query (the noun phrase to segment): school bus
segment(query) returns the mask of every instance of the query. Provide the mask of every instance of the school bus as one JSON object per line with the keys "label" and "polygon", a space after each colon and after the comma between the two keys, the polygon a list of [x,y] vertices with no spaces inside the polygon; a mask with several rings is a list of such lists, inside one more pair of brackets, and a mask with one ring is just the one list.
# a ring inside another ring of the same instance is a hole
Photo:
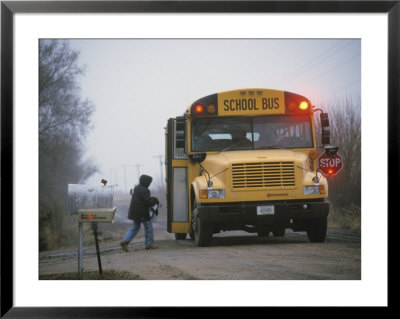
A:
{"label": "school bus", "polygon": [[[318,169],[316,160],[322,147],[330,157],[337,152],[337,147],[329,145],[330,134],[328,114],[312,105],[309,99],[301,95],[285,91],[266,89],[241,89],[212,94],[198,99],[188,107],[184,115],[168,119],[165,131],[165,151],[167,203],[167,231],[175,234],[175,238],[179,240],[186,239],[187,234],[200,246],[209,246],[212,241],[212,236],[222,231],[242,230],[262,236],[283,236],[287,228],[297,231],[306,231],[310,242],[324,242],[327,230],[327,217],[329,212],[328,187],[326,178]],[[318,144],[316,140],[314,117],[314,112],[320,112],[322,141]]]}

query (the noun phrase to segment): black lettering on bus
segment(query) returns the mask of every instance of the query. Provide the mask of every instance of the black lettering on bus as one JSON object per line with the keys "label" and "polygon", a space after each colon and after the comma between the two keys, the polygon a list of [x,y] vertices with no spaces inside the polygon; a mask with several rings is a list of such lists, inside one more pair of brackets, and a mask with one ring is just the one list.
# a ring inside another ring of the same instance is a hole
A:
{"label": "black lettering on bus", "polygon": [[234,100],[232,100],[234,99],[230,100],[230,110],[233,111],[235,110],[234,107],[233,103],[234,105]]}
{"label": "black lettering on bus", "polygon": [[254,99],[249,99],[249,104],[248,105],[249,111],[255,110],[254,109]]}
{"label": "black lettering on bus", "polygon": [[242,99],[241,103],[242,105],[242,109],[243,111],[247,110],[247,100],[246,99]]}
{"label": "black lettering on bus", "polygon": [[236,99],[236,111],[241,110],[241,100],[240,99]]}
{"label": "black lettering on bus", "polygon": [[256,102],[258,100],[254,99],[253,100],[254,106],[254,110],[259,110],[259,109]]}
{"label": "black lettering on bus", "polygon": [[228,100],[224,100],[224,111],[228,111],[229,109],[229,104],[228,106],[229,101]]}
{"label": "black lettering on bus", "polygon": [[267,99],[266,98],[262,98],[262,108],[263,110],[267,109]]}
{"label": "black lettering on bus", "polygon": [[[238,111],[255,110],[259,110],[259,108],[256,103],[256,99],[255,98],[253,99],[238,99],[224,100],[224,110],[227,111]],[[271,109],[272,108],[271,103],[269,100],[264,98],[263,101],[263,109],[269,108]],[[268,106],[264,106],[264,102],[266,105]]]}
{"label": "black lettering on bus", "polygon": [[263,98],[262,101],[262,105],[263,103],[262,107],[264,110],[269,109],[273,109],[274,105],[273,107],[274,100],[271,98]]}
{"label": "black lettering on bus", "polygon": [[279,109],[279,98],[275,98],[274,101],[275,106],[274,107],[275,109]]}

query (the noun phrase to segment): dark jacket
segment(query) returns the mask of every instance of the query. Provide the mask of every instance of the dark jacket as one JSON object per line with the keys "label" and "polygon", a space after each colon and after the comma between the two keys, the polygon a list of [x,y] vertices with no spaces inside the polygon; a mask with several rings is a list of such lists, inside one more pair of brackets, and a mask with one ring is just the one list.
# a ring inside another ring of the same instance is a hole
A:
{"label": "dark jacket", "polygon": [[152,181],[152,177],[147,175],[141,175],[139,180],[139,184],[134,189],[130,205],[128,214],[128,218],[136,221],[137,222],[146,221],[150,221],[149,212],[149,207],[154,205],[151,199],[150,192],[148,188]]}

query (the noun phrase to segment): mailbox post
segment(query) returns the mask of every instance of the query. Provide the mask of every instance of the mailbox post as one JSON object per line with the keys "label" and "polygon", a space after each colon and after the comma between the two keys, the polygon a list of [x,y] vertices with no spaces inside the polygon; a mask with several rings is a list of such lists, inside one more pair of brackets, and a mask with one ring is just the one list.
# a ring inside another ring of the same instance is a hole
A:
{"label": "mailbox post", "polygon": [[95,239],[96,250],[100,275],[102,274],[102,270],[100,254],[99,246],[98,241],[98,222],[107,223],[113,223],[116,210],[116,208],[96,208],[92,209],[82,209],[78,210],[79,236],[79,249],[78,264],[80,265],[78,270],[81,275],[82,269],[82,260],[81,256],[82,252],[82,223],[91,223]]}
{"label": "mailbox post", "polygon": [[82,257],[83,235],[83,223],[91,223],[94,234],[100,275],[102,274],[102,270],[99,246],[98,243],[98,235],[97,231],[98,227],[98,223],[114,223],[114,219],[116,211],[116,207],[113,207],[113,186],[96,186],[77,184],[68,184],[68,191],[69,209],[71,215],[78,215],[78,273],[82,275]]}

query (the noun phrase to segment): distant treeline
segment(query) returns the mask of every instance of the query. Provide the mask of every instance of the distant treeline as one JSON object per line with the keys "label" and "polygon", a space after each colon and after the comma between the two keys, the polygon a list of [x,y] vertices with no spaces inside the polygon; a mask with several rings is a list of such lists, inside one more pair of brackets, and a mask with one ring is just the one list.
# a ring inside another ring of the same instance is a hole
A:
{"label": "distant treeline", "polygon": [[[359,97],[347,97],[342,99],[337,99],[330,103],[323,106],[324,111],[329,113],[330,120],[331,144],[339,146],[339,154],[342,156],[343,166],[340,172],[334,176],[328,177],[329,189],[329,199],[332,204],[330,220],[341,226],[348,227],[355,227],[359,226],[361,216],[361,212],[360,208],[361,204],[361,101]],[[317,142],[320,142],[320,130],[319,113],[315,114],[316,124]]]}
{"label": "distant treeline", "polygon": [[78,53],[71,49],[68,41],[52,40],[40,40],[39,45],[39,190],[39,250],[53,249],[59,246],[71,236],[69,217],[66,213],[67,193],[67,185],[71,183],[80,183],[95,172],[96,168],[90,163],[82,161],[85,137],[90,127],[90,118],[94,110],[94,106],[90,101],[82,99],[79,84],[79,77],[84,74],[84,69],[78,65]]}

